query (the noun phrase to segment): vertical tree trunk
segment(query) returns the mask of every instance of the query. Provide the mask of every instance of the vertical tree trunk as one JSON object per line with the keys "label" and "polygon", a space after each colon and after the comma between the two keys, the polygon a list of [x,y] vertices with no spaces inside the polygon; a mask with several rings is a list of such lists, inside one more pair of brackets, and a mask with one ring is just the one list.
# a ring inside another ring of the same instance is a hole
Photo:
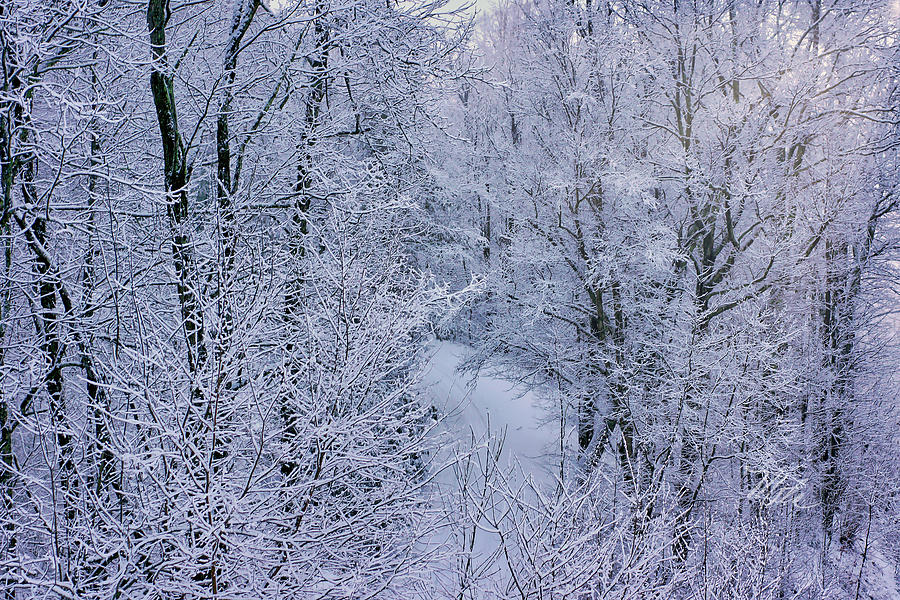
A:
{"label": "vertical tree trunk", "polygon": [[[5,72],[2,81],[2,90],[4,97],[0,103],[0,188],[2,192],[2,211],[0,215],[0,235],[2,239],[4,259],[4,277],[0,302],[0,367],[4,366],[6,357],[7,325],[10,314],[12,283],[11,279],[12,255],[11,215],[14,174],[12,129],[12,105],[6,98],[9,93],[9,77]],[[18,530],[14,515],[16,486],[17,482],[13,439],[14,427],[14,396],[0,388],[0,491],[4,516],[1,560],[12,562],[17,554]],[[2,64],[6,66],[13,64],[12,47],[4,27],[0,27],[0,52],[2,56]],[[12,569],[8,569],[0,581],[0,586],[5,590],[3,600],[14,600],[16,578]],[[0,18],[6,18],[6,5],[0,2]]]}
{"label": "vertical tree trunk", "polygon": [[168,66],[165,29],[168,18],[168,4],[166,0],[149,0],[147,14],[152,56],[150,83],[161,136],[164,164],[164,178],[167,212],[173,232],[171,245],[177,280],[177,288],[187,346],[189,367],[192,374],[198,373],[206,363],[207,355],[203,317],[199,294],[196,288],[198,281],[193,244],[190,236],[188,194],[187,185],[191,176],[184,143],[179,133],[172,75],[168,73]]}
{"label": "vertical tree trunk", "polygon": [[200,508],[189,510],[191,543],[197,550],[194,581],[215,596],[219,586],[214,556],[217,543],[205,540],[201,530],[201,520],[205,522],[212,518],[209,495],[212,455],[207,456],[207,452],[214,452],[215,432],[209,425],[215,423],[213,400],[207,399],[199,379],[208,359],[203,312],[198,286],[200,280],[190,230],[190,218],[187,187],[191,175],[185,146],[179,131],[172,73],[168,72],[166,25],[169,17],[167,0],[147,0],[147,22],[151,46],[151,65],[150,84],[162,143],[167,214],[172,232],[171,245],[176,278],[176,286],[186,344],[188,370],[191,377],[190,404],[185,433],[190,455],[186,466],[196,472],[193,480],[205,482]]}
{"label": "vertical tree trunk", "polygon": [[[285,347],[289,363],[289,383],[293,383],[299,373],[293,355],[297,347],[293,339],[302,313],[303,291],[306,276],[303,263],[307,249],[309,226],[308,220],[312,202],[310,193],[313,183],[314,150],[316,143],[315,131],[318,124],[321,106],[326,94],[328,63],[329,40],[328,31],[324,22],[325,8],[321,3],[317,3],[313,31],[315,45],[313,55],[309,60],[312,73],[304,113],[305,134],[297,144],[298,158],[296,179],[294,188],[295,198],[292,219],[293,229],[289,246],[293,261],[294,272],[288,282],[285,298],[285,315],[291,337]],[[287,448],[292,448],[298,439],[297,416],[288,398],[283,398],[280,407],[283,424],[282,438]],[[299,463],[290,457],[283,462],[280,468],[288,487],[294,484]]]}
{"label": "vertical tree trunk", "polygon": [[235,190],[232,185],[231,163],[232,158],[229,122],[233,99],[237,68],[237,58],[243,38],[252,22],[259,5],[259,0],[237,0],[228,39],[224,60],[222,97],[217,117],[216,138],[217,160],[217,202],[221,217],[221,230],[222,260],[218,298],[222,308],[221,325],[217,345],[217,354],[222,355],[229,346],[234,326],[234,317],[231,305],[227,298],[227,290],[232,282],[236,241],[236,208],[234,202]]}

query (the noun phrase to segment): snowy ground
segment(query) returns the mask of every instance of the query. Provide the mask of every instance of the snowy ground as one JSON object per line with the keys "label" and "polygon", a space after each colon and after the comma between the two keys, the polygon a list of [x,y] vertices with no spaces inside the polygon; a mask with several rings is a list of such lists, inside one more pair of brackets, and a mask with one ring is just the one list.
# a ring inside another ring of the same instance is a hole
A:
{"label": "snowy ground", "polygon": [[506,434],[501,462],[507,465],[520,464],[525,472],[542,480],[552,477],[550,471],[556,468],[559,442],[558,426],[546,422],[546,415],[534,394],[505,380],[481,374],[476,377],[458,372],[458,368],[465,359],[469,350],[465,345],[449,342],[437,342],[433,347],[433,357],[425,374],[423,384],[435,407],[446,416],[445,427],[462,435],[468,435],[471,430],[477,439],[487,433]]}
{"label": "snowy ground", "polygon": [[[484,374],[473,376],[458,371],[469,350],[465,345],[448,342],[436,342],[432,348],[433,355],[422,381],[426,396],[444,417],[441,429],[447,443],[446,449],[435,458],[438,464],[449,462],[456,451],[500,438],[504,440],[497,466],[507,480],[515,485],[527,477],[535,481],[536,485],[554,485],[554,472],[558,469],[559,443],[558,424],[546,421],[546,411],[540,407],[534,394],[508,381]],[[430,543],[433,549],[443,544],[457,554],[447,557],[445,577],[440,585],[442,594],[458,598],[461,589],[464,597],[485,600],[499,597],[507,579],[507,571],[499,554],[500,542],[485,518],[470,514],[461,521],[435,532]],[[461,468],[446,467],[438,476],[438,504],[449,502],[461,492]],[[472,472],[479,474],[485,454],[483,450],[474,457]],[[477,496],[481,489],[476,475],[469,493]],[[454,506],[446,504],[440,508],[452,514]],[[457,575],[461,569],[470,573],[461,578]]]}
{"label": "snowy ground", "polygon": [[[474,441],[504,437],[504,443],[498,463],[499,467],[512,482],[520,482],[525,477],[531,477],[538,486],[553,486],[559,463],[559,422],[547,420],[547,413],[534,393],[503,379],[482,373],[476,376],[458,372],[470,349],[453,342],[435,342],[431,349],[433,354],[423,377],[422,384],[426,399],[444,416],[442,431],[448,444],[446,451],[435,459],[440,463],[449,461],[456,450],[470,448]],[[448,544],[456,547],[458,563],[454,569],[452,556],[446,563],[446,576],[440,585],[447,596],[458,597],[460,586],[473,585],[462,597],[486,600],[501,597],[496,592],[503,588],[507,573],[498,555],[499,540],[482,518],[461,537],[459,529],[448,527],[435,532],[431,540],[432,548]],[[867,600],[900,600],[900,593],[892,564],[874,547],[869,551],[862,575],[859,598]],[[859,573],[862,548],[845,554],[836,552],[834,558],[848,575],[847,597],[855,597],[855,583]],[[459,469],[447,468],[438,475],[437,484],[446,494],[438,496],[444,500],[459,492]],[[470,554],[472,559],[471,582],[461,583],[457,575],[460,566]],[[469,537],[474,532],[474,543]]]}

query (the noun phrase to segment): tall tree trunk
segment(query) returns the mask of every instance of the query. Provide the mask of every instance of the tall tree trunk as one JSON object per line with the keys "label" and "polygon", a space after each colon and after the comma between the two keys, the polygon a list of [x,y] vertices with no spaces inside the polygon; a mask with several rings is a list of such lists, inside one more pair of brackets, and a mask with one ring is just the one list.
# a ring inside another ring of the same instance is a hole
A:
{"label": "tall tree trunk", "polygon": [[187,150],[179,132],[172,74],[168,73],[168,66],[165,29],[168,18],[168,2],[164,0],[149,0],[147,15],[152,57],[150,82],[162,144],[164,164],[164,179],[167,212],[172,230],[172,251],[177,280],[177,288],[187,346],[189,369],[194,376],[204,367],[208,354],[205,341],[204,322],[199,292],[196,288],[198,281],[193,243],[190,235],[188,195],[187,185],[190,178],[190,168],[187,158]]}
{"label": "tall tree trunk", "polygon": [[[293,261],[294,272],[288,281],[285,299],[285,315],[292,338],[285,346],[289,363],[289,384],[295,382],[299,373],[293,355],[297,349],[293,337],[302,316],[303,290],[306,279],[304,260],[307,250],[309,227],[308,219],[312,203],[311,190],[313,183],[314,150],[316,143],[315,131],[319,123],[319,117],[326,92],[328,72],[328,31],[324,22],[325,8],[321,3],[317,3],[313,30],[315,47],[310,62],[312,74],[305,106],[305,136],[297,143],[298,159],[296,179],[294,189],[295,199],[292,219],[293,229],[289,246]],[[297,417],[287,398],[283,398],[280,407],[283,424],[283,440],[287,448],[293,448],[298,439]],[[293,459],[286,459],[280,467],[287,486],[293,485],[299,464]]]}
{"label": "tall tree trunk", "polygon": [[[13,248],[11,226],[12,195],[14,176],[12,131],[13,127],[11,120],[12,107],[7,100],[0,104],[0,188],[2,192],[2,212],[0,216],[0,237],[2,241],[4,260],[4,277],[0,294],[0,369],[4,366],[6,357],[7,329],[10,314],[12,285],[11,274]],[[14,397],[0,388],[0,489],[4,517],[2,551],[0,560],[12,563],[17,553],[18,529],[14,515],[16,485],[13,434],[16,425],[14,421]],[[16,580],[13,569],[7,569],[0,582],[0,586],[4,589],[4,600],[14,600]],[[3,64],[10,64],[13,58],[9,56],[11,48],[4,28],[0,28],[0,46],[3,57]],[[8,77],[3,77],[4,96],[8,93]],[[0,17],[4,16],[4,6],[0,3]]]}
{"label": "tall tree trunk", "polygon": [[234,325],[233,309],[227,298],[227,291],[232,283],[236,241],[236,207],[234,201],[235,190],[232,184],[232,158],[229,122],[232,106],[237,69],[237,60],[243,38],[250,26],[259,5],[259,0],[237,0],[230,30],[224,60],[222,97],[217,117],[216,138],[217,160],[217,189],[216,194],[221,223],[222,261],[218,297],[222,310],[220,331],[217,343],[217,353],[220,357],[229,348]]}
{"label": "tall tree trunk", "polygon": [[193,581],[214,596],[220,591],[215,560],[216,542],[207,540],[201,531],[203,527],[211,527],[212,508],[208,503],[215,439],[214,399],[207,398],[201,383],[201,375],[208,359],[202,302],[198,287],[200,280],[191,233],[187,185],[191,176],[186,147],[180,134],[174,93],[173,76],[169,71],[166,41],[166,26],[169,16],[167,0],[148,0],[147,21],[151,47],[151,63],[150,84],[162,143],[167,214],[172,233],[171,244],[177,292],[186,344],[188,369],[191,378],[190,403],[185,433],[189,455],[186,466],[195,471],[194,481],[205,482],[205,490],[201,488],[201,507],[189,509],[191,544],[200,553],[195,558]]}

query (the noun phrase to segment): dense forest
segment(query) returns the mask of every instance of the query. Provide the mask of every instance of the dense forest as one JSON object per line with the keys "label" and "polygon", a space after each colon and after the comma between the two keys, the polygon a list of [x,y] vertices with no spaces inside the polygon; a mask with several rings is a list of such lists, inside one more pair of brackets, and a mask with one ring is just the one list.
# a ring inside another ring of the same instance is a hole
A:
{"label": "dense forest", "polygon": [[900,319],[900,3],[878,0],[508,0],[476,6],[437,0],[0,0],[0,599],[344,599],[571,600],[768,599],[895,600],[900,597]]}

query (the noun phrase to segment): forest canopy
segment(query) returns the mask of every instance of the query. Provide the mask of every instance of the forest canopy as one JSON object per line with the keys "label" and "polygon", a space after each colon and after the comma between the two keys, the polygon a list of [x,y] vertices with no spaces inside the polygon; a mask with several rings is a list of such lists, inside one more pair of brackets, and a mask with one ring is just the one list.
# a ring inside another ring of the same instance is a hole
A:
{"label": "forest canopy", "polygon": [[562,599],[884,599],[900,596],[900,398],[897,387],[900,3],[881,0],[506,0],[490,5],[427,0],[2,0],[0,9],[0,600],[35,598]]}

